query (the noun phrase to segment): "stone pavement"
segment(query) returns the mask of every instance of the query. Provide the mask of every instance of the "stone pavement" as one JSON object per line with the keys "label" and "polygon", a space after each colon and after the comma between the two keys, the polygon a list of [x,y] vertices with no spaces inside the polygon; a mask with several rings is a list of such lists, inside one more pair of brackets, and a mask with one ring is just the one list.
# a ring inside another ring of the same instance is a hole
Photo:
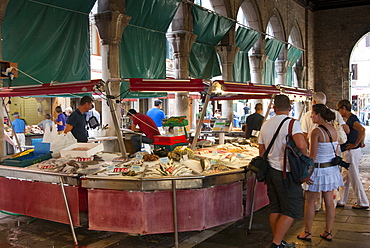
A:
{"label": "stone pavement", "polygon": [[[325,226],[325,212],[321,211],[316,214],[313,226],[313,235],[312,242],[307,242],[296,239],[296,235],[304,229],[304,222],[303,218],[295,221],[284,239],[296,243],[296,247],[317,247],[322,248],[326,247],[359,248],[365,248],[370,247],[370,210],[353,210],[351,207],[355,200],[351,191],[349,202],[344,208],[336,209],[336,216],[333,231],[333,242],[324,241],[319,236]],[[239,248],[246,247],[250,248],[269,247],[272,237],[268,221],[268,211],[267,207],[257,211],[254,215],[251,233],[247,233],[249,222],[249,216],[235,222],[202,231],[179,233],[180,248]],[[25,216],[11,215],[7,213],[0,213],[0,248],[18,247],[23,248],[74,248],[73,241],[69,225],[61,224]],[[82,227],[75,228],[77,237],[80,247],[97,248],[131,248],[158,247],[169,248],[174,246],[174,234],[165,234],[138,236],[121,233],[87,230],[87,216],[82,214],[81,219]],[[363,154],[360,164],[361,177],[369,199],[370,197],[370,127],[367,127],[367,133],[366,146],[363,150]]]}

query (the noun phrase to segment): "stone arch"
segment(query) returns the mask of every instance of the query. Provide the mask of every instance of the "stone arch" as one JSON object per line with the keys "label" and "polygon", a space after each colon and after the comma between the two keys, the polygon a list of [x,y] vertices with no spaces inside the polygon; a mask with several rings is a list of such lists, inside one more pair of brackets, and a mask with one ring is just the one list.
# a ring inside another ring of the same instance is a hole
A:
{"label": "stone arch", "polygon": [[[271,17],[270,18],[266,26],[265,30],[267,31],[267,26],[270,25],[271,25],[273,32],[273,36],[278,40],[284,42],[286,41],[286,35],[284,29],[284,24],[280,13],[275,7],[272,11]],[[278,60],[284,60],[286,57],[286,48],[284,47],[280,53],[278,57]]]}
{"label": "stone arch", "polygon": [[[288,41],[290,43],[295,46],[299,48],[304,48],[303,40],[301,31],[297,23],[295,23],[292,27],[289,34]],[[300,66],[303,66],[303,62],[304,52],[301,57],[297,62],[296,64]]]}
{"label": "stone arch", "polygon": [[[263,32],[263,27],[261,15],[259,8],[255,0],[245,0],[241,5],[238,11],[242,11],[246,20],[247,24],[247,26],[257,31]],[[262,44],[263,38],[261,37],[256,43],[253,48],[254,53],[262,53],[262,48],[263,50]]]}

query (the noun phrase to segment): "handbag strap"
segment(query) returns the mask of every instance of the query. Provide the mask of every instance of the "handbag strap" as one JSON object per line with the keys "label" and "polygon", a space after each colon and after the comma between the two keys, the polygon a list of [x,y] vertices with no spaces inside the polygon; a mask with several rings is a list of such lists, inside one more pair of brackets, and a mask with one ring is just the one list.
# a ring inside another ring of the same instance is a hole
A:
{"label": "handbag strap", "polygon": [[290,119],[290,117],[285,117],[281,122],[278,127],[270,143],[269,144],[268,148],[266,149],[263,155],[263,158],[267,159],[268,154],[270,151],[272,147],[274,142],[276,139],[281,128],[283,124],[286,120]]}
{"label": "handbag strap", "polygon": [[333,141],[330,131],[323,125],[319,125],[319,127],[321,127],[325,132],[326,130],[327,135],[328,134],[330,142],[331,142],[334,152],[336,155],[336,150],[335,149],[332,141]]}

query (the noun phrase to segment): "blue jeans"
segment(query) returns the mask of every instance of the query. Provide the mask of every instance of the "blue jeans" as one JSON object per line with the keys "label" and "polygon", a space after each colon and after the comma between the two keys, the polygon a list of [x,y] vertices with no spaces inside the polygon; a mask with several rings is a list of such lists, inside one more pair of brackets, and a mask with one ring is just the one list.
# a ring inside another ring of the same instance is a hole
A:
{"label": "blue jeans", "polygon": [[134,135],[131,137],[131,141],[135,149],[135,152],[137,152],[141,150],[141,144],[144,143],[150,144],[154,143],[154,141],[145,136],[139,135]]}

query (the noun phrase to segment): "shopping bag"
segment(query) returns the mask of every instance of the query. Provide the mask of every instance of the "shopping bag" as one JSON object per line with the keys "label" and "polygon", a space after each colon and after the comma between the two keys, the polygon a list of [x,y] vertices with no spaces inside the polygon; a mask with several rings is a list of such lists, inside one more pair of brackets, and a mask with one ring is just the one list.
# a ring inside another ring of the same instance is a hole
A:
{"label": "shopping bag", "polygon": [[63,133],[59,135],[52,141],[50,145],[50,149],[53,153],[53,157],[59,157],[60,155],[60,150],[61,150],[78,142],[77,141],[71,132],[69,132],[66,134]]}

